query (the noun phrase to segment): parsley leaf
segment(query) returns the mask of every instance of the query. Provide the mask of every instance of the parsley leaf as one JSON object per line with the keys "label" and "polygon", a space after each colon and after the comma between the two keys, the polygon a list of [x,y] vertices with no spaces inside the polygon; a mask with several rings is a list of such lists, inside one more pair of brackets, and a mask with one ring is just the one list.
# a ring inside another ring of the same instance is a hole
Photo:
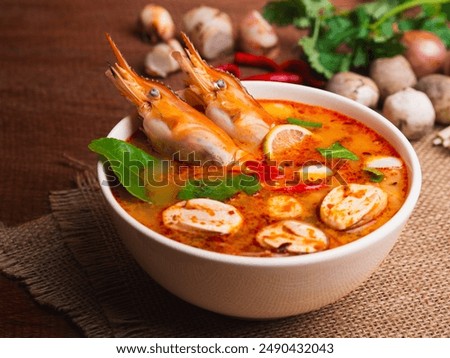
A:
{"label": "parsley leaf", "polygon": [[359,160],[358,156],[346,148],[342,146],[339,142],[335,142],[328,148],[316,148],[320,153],[320,154],[326,158],[335,159],[340,159]]}

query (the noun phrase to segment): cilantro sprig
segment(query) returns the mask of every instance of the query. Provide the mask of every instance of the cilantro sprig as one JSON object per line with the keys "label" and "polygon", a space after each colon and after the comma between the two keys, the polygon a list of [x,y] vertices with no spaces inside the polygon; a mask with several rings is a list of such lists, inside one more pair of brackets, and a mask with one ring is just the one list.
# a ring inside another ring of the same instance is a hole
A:
{"label": "cilantro sprig", "polygon": [[[309,35],[302,37],[299,41],[305,55],[312,68],[327,78],[338,72],[347,71],[353,68],[366,68],[371,60],[381,57],[391,57],[404,52],[404,46],[399,42],[403,31],[414,29],[420,29],[432,32],[439,36],[447,46],[450,46],[450,29],[447,24],[450,17],[450,0],[379,0],[362,4],[351,10],[343,11],[335,7],[327,0],[283,0],[268,2],[264,8],[263,15],[268,21],[281,26],[292,24],[300,28],[309,28]],[[421,10],[413,17],[404,15],[404,11],[417,6]]]}

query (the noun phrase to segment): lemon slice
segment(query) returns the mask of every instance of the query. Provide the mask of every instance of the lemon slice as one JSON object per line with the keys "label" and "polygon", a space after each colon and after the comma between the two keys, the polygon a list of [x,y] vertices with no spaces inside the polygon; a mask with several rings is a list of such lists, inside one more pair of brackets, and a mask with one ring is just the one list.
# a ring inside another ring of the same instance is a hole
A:
{"label": "lemon slice", "polygon": [[265,138],[263,146],[264,154],[270,159],[276,158],[277,154],[289,149],[296,145],[301,141],[308,135],[313,135],[310,131],[302,127],[297,125],[287,124],[279,125],[272,128],[268,133]]}

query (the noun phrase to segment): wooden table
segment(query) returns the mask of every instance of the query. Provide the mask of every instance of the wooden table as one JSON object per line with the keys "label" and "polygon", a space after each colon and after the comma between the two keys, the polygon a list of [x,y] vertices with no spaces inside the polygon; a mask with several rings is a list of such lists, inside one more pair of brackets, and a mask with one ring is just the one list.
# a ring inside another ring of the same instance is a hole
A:
{"label": "wooden table", "polygon": [[[148,1],[138,0],[132,2],[97,0],[73,0],[69,1],[53,0],[3,0],[0,13],[0,159],[0,220],[7,225],[16,225],[50,213],[48,194],[50,190],[73,188],[73,169],[65,163],[64,153],[92,165],[97,157],[88,151],[87,146],[91,139],[104,136],[117,121],[131,111],[131,106],[121,99],[103,74],[112,56],[104,37],[104,32],[110,32],[133,67],[142,72],[144,56],[150,47],[140,39],[136,31],[136,20],[139,12]],[[0,337],[80,337],[83,333],[61,313],[47,307],[38,306],[18,281],[0,275]],[[235,23],[250,9],[260,9],[266,1],[243,1],[232,0],[220,3],[220,8],[230,14]],[[209,0],[196,0],[182,1],[168,0],[154,2],[163,4],[172,14],[176,23],[180,24],[181,15],[192,7],[201,4],[216,6],[218,2]],[[299,33],[292,28],[279,29],[285,56],[291,52]],[[339,6],[350,7],[359,1],[353,0],[332,1]],[[172,85],[180,83],[180,74],[166,81]]]}

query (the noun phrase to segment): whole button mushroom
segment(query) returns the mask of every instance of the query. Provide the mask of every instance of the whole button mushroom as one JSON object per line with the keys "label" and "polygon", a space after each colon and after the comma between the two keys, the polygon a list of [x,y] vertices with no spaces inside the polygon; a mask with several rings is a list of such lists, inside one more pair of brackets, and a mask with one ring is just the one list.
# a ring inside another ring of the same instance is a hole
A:
{"label": "whole button mushroom", "polygon": [[390,95],[395,93],[407,87],[413,87],[417,81],[416,75],[415,75],[411,66],[404,56],[399,55],[391,58],[380,58],[373,61],[370,68],[370,76],[379,88],[381,99],[383,100]]}
{"label": "whole button mushroom", "polygon": [[425,93],[416,90],[412,88],[407,88],[386,98],[383,108],[383,115],[399,128],[406,137],[411,140],[418,139],[430,131],[433,127],[435,119],[435,112],[431,101]]}
{"label": "whole button mushroom", "polygon": [[442,124],[450,124],[450,77],[440,74],[430,74],[432,75],[425,76],[420,79],[415,88],[420,91],[425,92],[430,99],[433,105],[434,109],[436,113],[436,121]]}
{"label": "whole button mushroom", "polygon": [[363,76],[353,72],[341,72],[334,75],[329,81],[326,87],[327,90],[351,99],[366,106],[373,108],[377,105],[379,98],[379,89],[373,80],[368,77]]}

